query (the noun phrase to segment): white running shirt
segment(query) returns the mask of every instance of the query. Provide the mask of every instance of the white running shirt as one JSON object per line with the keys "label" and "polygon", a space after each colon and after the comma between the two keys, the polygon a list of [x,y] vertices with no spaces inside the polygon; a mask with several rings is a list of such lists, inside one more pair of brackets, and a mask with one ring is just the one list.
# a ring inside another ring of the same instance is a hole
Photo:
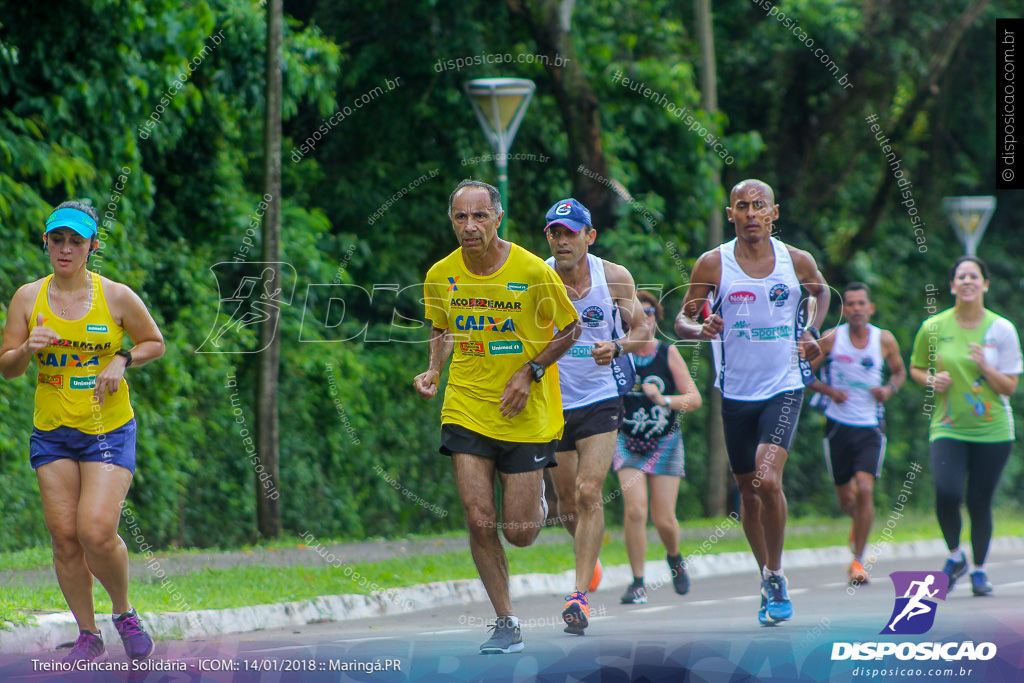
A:
{"label": "white running shirt", "polygon": [[765,400],[783,392],[800,389],[804,386],[801,377],[797,347],[797,318],[802,292],[789,251],[784,242],[769,237],[774,250],[775,266],[766,278],[752,278],[741,269],[735,258],[736,238],[719,248],[721,259],[721,277],[715,304],[725,324],[721,335],[712,340],[716,374],[715,384],[725,398],[746,401]]}
{"label": "white running shirt", "polygon": [[[607,283],[603,259],[588,253],[587,258],[590,271],[591,285],[588,294],[583,298],[572,302],[579,316],[579,323],[582,330],[577,342],[557,361],[563,410],[570,410],[618,397],[618,389],[610,366],[598,366],[590,354],[595,342],[616,340],[623,336],[618,308],[611,296]],[[552,256],[545,261],[551,268],[556,266]]]}

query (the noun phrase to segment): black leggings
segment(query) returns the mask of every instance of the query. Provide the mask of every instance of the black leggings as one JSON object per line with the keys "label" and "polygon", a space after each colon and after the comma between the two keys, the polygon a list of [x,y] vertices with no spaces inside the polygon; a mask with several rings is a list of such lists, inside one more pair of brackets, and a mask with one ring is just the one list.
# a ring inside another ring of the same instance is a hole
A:
{"label": "black leggings", "polygon": [[971,539],[975,565],[984,565],[993,530],[992,501],[1003,469],[1011,452],[1012,442],[984,443],[972,443],[949,438],[941,438],[930,442],[930,456],[933,479],[936,491],[936,513],[947,547],[951,550],[959,546],[962,525],[960,507],[964,497],[965,479],[967,486],[966,504],[971,523]]}

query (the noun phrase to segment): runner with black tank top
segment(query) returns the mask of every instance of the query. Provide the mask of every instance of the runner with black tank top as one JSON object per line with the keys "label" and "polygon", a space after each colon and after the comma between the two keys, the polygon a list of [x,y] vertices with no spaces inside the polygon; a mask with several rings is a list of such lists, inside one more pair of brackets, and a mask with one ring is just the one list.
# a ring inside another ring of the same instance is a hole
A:
{"label": "runner with black tank top", "polygon": [[[849,542],[853,556],[847,572],[849,582],[855,585],[869,582],[869,574],[864,565],[863,553],[874,516],[873,493],[874,482],[881,473],[886,441],[884,432],[883,405],[906,380],[906,372],[895,337],[890,332],[869,324],[875,309],[867,284],[856,282],[848,284],[844,291],[842,313],[847,322],[823,334],[819,343],[822,353],[812,364],[815,370],[822,366],[823,381],[816,381],[809,386],[827,401],[824,446],[826,465],[833,480],[841,509],[852,518]],[[883,364],[887,364],[891,375],[887,382],[883,382]]]}
{"label": "runner with black tank top", "polygon": [[[622,401],[615,373],[617,364],[629,361],[629,352],[639,349],[652,337],[652,330],[637,298],[633,279],[626,268],[587,253],[597,234],[588,209],[572,197],[555,203],[546,214],[545,233],[553,256],[546,261],[557,272],[579,316],[580,334],[573,347],[557,361],[565,430],[555,449],[559,467],[550,472],[558,498],[559,518],[574,539],[576,579],[573,592],[567,596],[563,612],[567,632],[581,636],[589,623],[588,591],[596,590],[601,572],[598,556],[604,535],[603,487],[613,457],[616,437],[622,415]],[[629,334],[623,334],[623,321],[629,328]]]}
{"label": "runner with black tank top", "polygon": [[[647,539],[646,525],[649,499],[652,521],[665,547],[670,576],[676,593],[685,595],[689,590],[689,579],[679,547],[679,527],[675,512],[680,481],[684,474],[684,453],[679,417],[681,412],[689,412],[701,407],[701,398],[677,348],[653,339],[633,355],[638,375],[634,388],[624,396],[625,417],[617,438],[613,469],[618,475],[625,508],[624,536],[634,581],[620,598],[623,604],[641,604],[647,601],[644,576]],[[661,320],[662,306],[652,294],[642,291],[637,294],[648,319]]]}
{"label": "runner with black tank top", "polygon": [[[811,361],[820,354],[816,341],[818,328],[828,311],[829,290],[811,255],[770,237],[779,212],[771,187],[759,180],[744,180],[731,189],[727,218],[735,225],[736,239],[704,254],[696,262],[675,328],[681,338],[711,340],[716,364],[716,386],[722,394],[722,417],[730,465],[741,494],[743,528],[761,572],[761,604],[757,617],[763,626],[792,618],[793,611],[781,565],[787,510],[781,475],[794,436],[802,402],[803,382],[801,359]],[[809,294],[811,326],[801,328],[801,289]],[[705,306],[714,311],[701,323],[696,320]]]}

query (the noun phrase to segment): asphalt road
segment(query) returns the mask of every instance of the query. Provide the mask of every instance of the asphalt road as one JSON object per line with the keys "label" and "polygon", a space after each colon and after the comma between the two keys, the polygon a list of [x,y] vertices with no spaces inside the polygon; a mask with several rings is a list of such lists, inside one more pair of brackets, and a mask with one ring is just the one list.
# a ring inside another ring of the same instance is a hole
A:
{"label": "asphalt road", "polygon": [[[11,661],[0,667],[0,680],[20,681],[61,680],[361,681],[681,681],[717,683],[748,681],[900,681],[935,680],[991,683],[1024,681],[1024,552],[1003,555],[987,566],[996,590],[994,597],[973,597],[964,578],[937,608],[933,628],[923,635],[879,636],[893,611],[895,593],[887,574],[892,571],[927,571],[941,568],[943,558],[890,561],[874,567],[875,581],[850,593],[841,567],[787,571],[796,618],[776,627],[761,627],[755,618],[759,604],[757,574],[695,579],[690,594],[678,597],[668,585],[650,593],[647,605],[629,606],[618,604],[624,585],[605,586],[591,595],[591,625],[583,637],[562,633],[562,594],[516,599],[526,647],[522,654],[477,655],[493,616],[487,603],[460,605],[389,617],[308,625],[304,628],[231,635],[207,641],[162,641],[151,661],[181,668],[178,672],[145,671],[89,674],[71,678],[42,670],[59,655]],[[997,655],[988,661],[902,661],[896,655],[869,661],[831,660],[835,642],[993,642]],[[115,662],[128,667],[118,646]]]}

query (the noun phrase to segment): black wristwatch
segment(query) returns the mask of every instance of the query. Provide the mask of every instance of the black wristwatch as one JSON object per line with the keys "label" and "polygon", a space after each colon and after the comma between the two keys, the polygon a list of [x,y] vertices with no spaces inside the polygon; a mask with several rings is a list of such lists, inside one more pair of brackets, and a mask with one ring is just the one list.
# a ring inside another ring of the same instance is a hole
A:
{"label": "black wristwatch", "polygon": [[820,340],[820,334],[819,329],[813,326],[808,326],[810,327],[805,328],[805,332],[809,333],[816,340]]}
{"label": "black wristwatch", "polygon": [[613,358],[616,358],[622,355],[623,351],[623,347],[619,341],[613,339],[613,342],[616,348]]}
{"label": "black wristwatch", "polygon": [[124,349],[120,349],[113,354],[124,357],[126,360],[125,368],[126,368],[132,365],[133,361],[132,355],[130,351]]}
{"label": "black wristwatch", "polygon": [[526,363],[530,368],[532,375],[533,381],[540,382],[545,373],[545,367],[531,360]]}

